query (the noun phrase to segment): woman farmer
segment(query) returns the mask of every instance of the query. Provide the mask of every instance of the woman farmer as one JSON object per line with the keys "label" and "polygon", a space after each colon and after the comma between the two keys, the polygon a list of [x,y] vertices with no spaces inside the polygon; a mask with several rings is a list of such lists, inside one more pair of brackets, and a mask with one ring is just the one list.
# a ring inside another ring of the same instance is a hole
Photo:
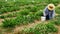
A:
{"label": "woman farmer", "polygon": [[55,8],[54,4],[49,4],[44,10],[43,15],[44,13],[44,18],[45,16],[47,21],[48,20],[54,18],[55,14]]}

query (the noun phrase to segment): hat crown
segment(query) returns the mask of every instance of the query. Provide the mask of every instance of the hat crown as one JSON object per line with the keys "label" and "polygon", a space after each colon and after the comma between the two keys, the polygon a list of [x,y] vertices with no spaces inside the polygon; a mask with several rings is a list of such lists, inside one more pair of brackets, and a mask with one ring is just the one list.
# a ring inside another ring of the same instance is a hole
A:
{"label": "hat crown", "polygon": [[49,10],[54,10],[55,8],[54,4],[49,4],[48,7]]}

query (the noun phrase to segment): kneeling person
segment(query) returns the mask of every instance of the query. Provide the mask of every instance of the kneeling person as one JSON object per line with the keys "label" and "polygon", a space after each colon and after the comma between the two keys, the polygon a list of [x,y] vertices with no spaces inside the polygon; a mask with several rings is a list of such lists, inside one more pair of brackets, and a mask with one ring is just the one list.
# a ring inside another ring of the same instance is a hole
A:
{"label": "kneeling person", "polygon": [[48,20],[54,18],[55,14],[55,8],[54,4],[49,4],[44,10],[43,15],[44,13],[44,18],[45,16],[47,21]]}

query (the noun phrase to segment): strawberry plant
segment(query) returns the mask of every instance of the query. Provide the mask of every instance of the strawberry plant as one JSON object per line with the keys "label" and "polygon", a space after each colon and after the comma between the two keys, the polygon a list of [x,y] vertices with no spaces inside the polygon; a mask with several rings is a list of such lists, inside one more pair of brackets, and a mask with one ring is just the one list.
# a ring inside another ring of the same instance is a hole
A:
{"label": "strawberry plant", "polygon": [[5,19],[5,21],[3,21],[3,27],[7,28],[6,27],[8,28],[11,27],[15,27],[16,24],[14,19]]}
{"label": "strawberry plant", "polygon": [[36,6],[33,7],[29,10],[32,12],[37,12],[37,10],[38,10]]}
{"label": "strawberry plant", "polygon": [[43,12],[42,11],[38,11],[34,14],[37,16],[42,16],[43,14]]}
{"label": "strawberry plant", "polygon": [[60,25],[60,19],[56,20],[55,20],[51,23],[54,23],[56,25]]}
{"label": "strawberry plant", "polygon": [[46,23],[47,31],[48,32],[57,32],[57,28],[53,25],[55,24],[49,23],[47,25]]}
{"label": "strawberry plant", "polygon": [[[5,20],[3,22],[3,26],[6,25],[6,27],[12,27],[17,25],[28,24],[28,23],[34,22],[34,20],[36,20],[36,16],[34,14],[26,15],[24,17],[23,15],[20,15],[16,17],[16,19],[9,19],[9,20]],[[8,23],[8,25],[6,25]],[[11,25],[12,23],[13,25]],[[37,18],[38,18],[38,17]],[[6,24],[5,24],[6,23]]]}
{"label": "strawberry plant", "polygon": [[1,3],[0,6],[0,14],[4,14],[3,13],[15,11],[20,9],[20,6],[19,6],[15,4],[13,3],[15,2],[8,2],[10,3],[6,2],[0,2]]}
{"label": "strawberry plant", "polygon": [[2,15],[3,16],[0,16],[1,19],[7,18],[6,17]]}
{"label": "strawberry plant", "polygon": [[27,24],[28,22],[27,17],[25,16],[17,16],[16,20],[15,18],[17,24],[22,25],[23,24]]}
{"label": "strawberry plant", "polygon": [[35,15],[34,14],[31,14],[27,15],[27,16],[30,23],[33,22],[34,22],[35,18]]}
{"label": "strawberry plant", "polygon": [[18,13],[18,14],[23,15],[28,15],[30,11],[31,10],[25,9],[24,10]]}

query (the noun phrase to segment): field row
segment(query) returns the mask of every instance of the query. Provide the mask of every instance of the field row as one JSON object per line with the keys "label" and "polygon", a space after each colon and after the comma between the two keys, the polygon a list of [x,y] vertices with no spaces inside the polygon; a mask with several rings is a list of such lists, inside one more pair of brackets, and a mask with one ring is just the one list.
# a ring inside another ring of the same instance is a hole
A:
{"label": "field row", "polygon": [[51,20],[47,22],[48,23],[43,22],[34,26],[35,27],[28,28],[26,28],[23,30],[16,33],[23,34],[51,34],[58,33],[58,28],[56,27],[60,25],[60,20],[59,22],[60,18],[60,15],[58,15],[57,17],[56,15],[56,20]]}

